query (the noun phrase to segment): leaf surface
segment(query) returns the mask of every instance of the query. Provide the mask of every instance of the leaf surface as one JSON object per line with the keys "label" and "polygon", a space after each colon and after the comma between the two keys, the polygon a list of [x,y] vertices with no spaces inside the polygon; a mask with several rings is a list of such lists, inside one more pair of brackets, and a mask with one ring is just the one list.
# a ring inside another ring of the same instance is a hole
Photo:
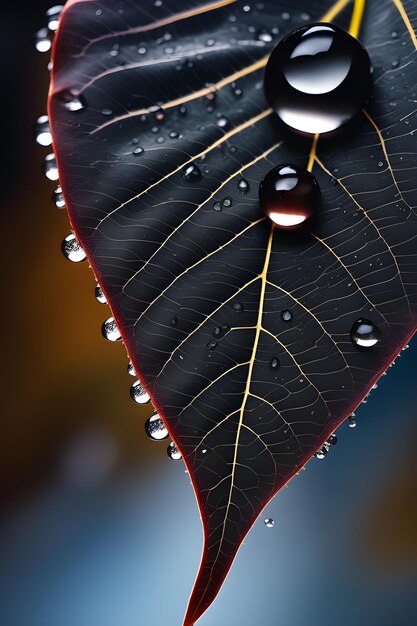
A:
{"label": "leaf surface", "polygon": [[[105,293],[134,366],[180,450],[189,469],[203,520],[205,541],[201,566],[183,624],[192,626],[213,601],[244,538],[268,501],[292,478],[361,401],[415,331],[417,306],[416,131],[416,13],[413,0],[368,0],[360,35],[373,63],[373,93],[367,109],[350,129],[319,141],[314,168],[323,196],[320,219],[302,240],[273,229],[258,204],[258,184],[271,168],[286,162],[306,166],[312,140],[287,134],[267,106],[263,90],[263,73],[267,58],[281,36],[309,21],[328,20],[348,29],[352,2],[265,0],[262,4],[239,1],[165,0],[159,5],[152,0],[76,0],[66,4],[55,44],[49,108],[61,182],[72,224]],[[382,339],[372,350],[360,350],[351,342],[350,329],[358,318],[368,318],[381,329]],[[76,112],[67,104],[76,97],[85,105]]]}

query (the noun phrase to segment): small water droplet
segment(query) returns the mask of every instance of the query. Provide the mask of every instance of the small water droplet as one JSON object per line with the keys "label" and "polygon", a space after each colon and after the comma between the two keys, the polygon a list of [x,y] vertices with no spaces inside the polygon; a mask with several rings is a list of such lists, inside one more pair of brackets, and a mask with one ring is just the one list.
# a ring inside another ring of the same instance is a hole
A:
{"label": "small water droplet", "polygon": [[218,201],[216,201],[213,205],[213,209],[218,212],[221,212],[222,210],[222,206],[220,202]]}
{"label": "small water droplet", "polygon": [[232,200],[229,196],[222,201],[222,206],[225,208],[230,208],[228,207],[232,206]]}
{"label": "small water droplet", "polygon": [[44,173],[47,178],[52,181],[56,181],[59,179],[59,175],[58,168],[55,156],[52,152],[45,157],[44,166]]}
{"label": "small water droplet", "polygon": [[160,441],[168,438],[169,434],[167,429],[163,421],[156,412],[145,422],[145,431],[149,438],[154,441]]}
{"label": "small water droplet", "polygon": [[333,433],[334,434],[330,435],[326,442],[329,446],[333,446],[337,444],[338,440],[337,435]]}
{"label": "small water droplet", "polygon": [[184,168],[183,171],[183,177],[188,181],[193,181],[198,180],[201,176],[201,172],[199,168],[194,164],[190,164]]}
{"label": "small water droplet", "polygon": [[130,394],[133,401],[138,404],[142,405],[150,403],[150,398],[148,394],[139,380],[136,380],[132,385],[130,389]]}
{"label": "small water droplet", "polygon": [[187,115],[187,107],[185,105],[181,105],[179,108],[179,113],[182,117],[183,116]]}
{"label": "small water droplet", "polygon": [[238,189],[244,193],[245,193],[249,192],[250,188],[248,181],[244,179],[241,179],[238,184]]}
{"label": "small water droplet", "polygon": [[230,328],[231,327],[227,324],[222,324],[222,325],[215,327],[213,335],[218,339],[223,337],[229,332]]}
{"label": "small water droplet", "polygon": [[86,256],[85,252],[80,245],[77,239],[73,233],[70,233],[64,240],[61,245],[61,249],[63,254],[66,259],[77,264],[86,260]]}
{"label": "small water droplet", "polygon": [[43,28],[38,30],[35,36],[35,47],[37,51],[42,53],[47,52],[51,49],[52,43],[49,32],[47,28]]}
{"label": "small water droplet", "polygon": [[272,42],[272,38],[273,39],[271,34],[267,32],[262,32],[258,34],[258,40],[263,42],[268,43]]}
{"label": "small water droplet", "polygon": [[238,302],[235,302],[233,305],[233,310],[236,312],[243,312],[244,308],[243,304]]}
{"label": "small water droplet", "polygon": [[75,112],[82,111],[85,107],[85,103],[82,97],[77,95],[72,91],[69,88],[60,92],[58,96],[59,99],[63,105],[68,111]]}
{"label": "small water droplet", "polygon": [[110,317],[103,323],[102,328],[102,334],[105,339],[111,342],[117,342],[122,340],[121,335],[118,329],[115,321],[113,317]]}
{"label": "small water droplet", "polygon": [[273,528],[275,524],[275,521],[271,518],[266,518],[264,521],[265,526],[269,528]]}
{"label": "small water droplet", "polygon": [[137,377],[137,375],[133,365],[131,361],[129,361],[128,364],[127,368],[127,372],[130,376]]}
{"label": "small water droplet", "polygon": [[62,209],[66,207],[65,201],[63,196],[62,189],[59,185],[53,193],[52,198],[54,203],[57,208]]}
{"label": "small water droplet", "polygon": [[372,322],[368,320],[360,318],[354,323],[350,332],[353,343],[360,348],[370,348],[376,345],[381,338],[381,334],[377,326]]}
{"label": "small water droplet", "polygon": [[174,442],[171,442],[168,446],[167,451],[168,457],[173,460],[177,461],[182,459],[182,456],[180,452]]}
{"label": "small water droplet", "polygon": [[133,155],[138,156],[143,154],[144,152],[144,148],[139,146],[133,150]]}
{"label": "small water droplet", "polygon": [[327,454],[328,450],[324,445],[320,450],[316,452],[315,457],[320,460],[323,460]]}
{"label": "small water droplet", "polygon": [[288,322],[292,320],[293,316],[291,312],[292,311],[286,310],[281,312],[281,317],[283,321]]}
{"label": "small water droplet", "polygon": [[35,134],[36,142],[40,145],[44,147],[49,147],[52,143],[52,136],[48,116],[46,115],[42,115],[37,119],[35,129]]}
{"label": "small water droplet", "polygon": [[100,286],[98,284],[95,288],[95,297],[97,301],[101,304],[107,304],[107,300]]}
{"label": "small water droplet", "polygon": [[60,16],[62,11],[63,7],[62,5],[55,5],[50,8],[46,11],[47,25],[50,31],[55,32],[58,28]]}
{"label": "small water droplet", "polygon": [[178,319],[176,315],[173,317],[172,317],[171,321],[171,325],[175,327],[178,323]]}
{"label": "small water droplet", "polygon": [[222,116],[218,118],[216,123],[218,127],[224,129],[228,127],[229,123],[228,119],[226,117]]}
{"label": "small water droplet", "polygon": [[207,345],[210,351],[214,351],[218,345],[218,342],[214,340],[211,340]]}
{"label": "small water droplet", "polygon": [[357,424],[356,419],[357,418],[353,415],[350,415],[348,419],[348,424],[350,428],[355,428]]}
{"label": "small water droplet", "polygon": [[278,228],[285,230],[297,230],[304,226],[306,222],[316,215],[320,207],[320,188],[313,174],[307,170],[289,165],[281,165],[271,170],[262,181],[259,188],[259,199],[261,208],[264,212]]}
{"label": "small water droplet", "polygon": [[270,365],[272,369],[279,369],[281,364],[280,365],[280,360],[276,357],[275,357],[271,360]]}

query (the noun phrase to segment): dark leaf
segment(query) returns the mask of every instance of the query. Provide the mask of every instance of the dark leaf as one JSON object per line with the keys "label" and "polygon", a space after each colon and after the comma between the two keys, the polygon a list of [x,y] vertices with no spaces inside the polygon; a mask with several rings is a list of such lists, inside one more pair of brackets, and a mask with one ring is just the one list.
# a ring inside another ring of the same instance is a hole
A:
{"label": "dark leaf", "polygon": [[[417,40],[411,22],[417,18],[413,0],[382,0],[368,3],[360,35],[373,63],[373,93],[368,107],[356,124],[332,138],[320,137],[314,171],[321,187],[323,204],[319,223],[301,240],[273,230],[258,206],[258,184],[271,168],[286,161],[305,167],[312,140],[285,134],[267,105],[262,87],[265,62],[279,37],[307,21],[331,20],[348,29],[352,2],[265,0],[261,3],[241,1],[155,0],[80,0],[66,3],[55,47],[50,113],[60,178],[71,221],[110,305],[132,362],[184,458],[197,494],[205,531],[203,559],[184,623],[192,626],[215,598],[243,539],[268,501],[308,460],[363,399],[415,330],[417,302],[416,129]],[[369,319],[379,328],[381,340],[372,350],[361,350],[351,341],[350,330],[359,318]]]}

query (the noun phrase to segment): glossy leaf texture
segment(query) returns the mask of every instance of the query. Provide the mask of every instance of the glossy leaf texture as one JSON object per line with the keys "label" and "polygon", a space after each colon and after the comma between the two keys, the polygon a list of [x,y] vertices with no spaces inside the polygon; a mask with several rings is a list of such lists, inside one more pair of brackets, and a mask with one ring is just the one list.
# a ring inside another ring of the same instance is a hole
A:
{"label": "glossy leaf texture", "polygon": [[[271,168],[287,162],[306,167],[312,140],[287,133],[267,106],[263,88],[263,72],[269,54],[281,36],[310,21],[328,20],[348,29],[353,2],[262,1],[142,0],[78,0],[66,4],[55,44],[49,109],[61,182],[71,222],[104,291],[134,366],[181,452],[189,470],[200,507],[205,537],[202,561],[184,623],[192,626],[213,601],[245,536],[268,501],[290,480],[361,401],[415,331],[417,304],[416,140],[417,16],[413,0],[368,0],[360,37],[373,63],[373,90],[369,105],[354,125],[331,137],[320,137],[313,171],[323,191],[320,218],[302,239],[272,228],[258,206],[258,184]],[[370,319],[380,330],[381,340],[373,349],[361,350],[351,341],[350,330],[359,318]]]}

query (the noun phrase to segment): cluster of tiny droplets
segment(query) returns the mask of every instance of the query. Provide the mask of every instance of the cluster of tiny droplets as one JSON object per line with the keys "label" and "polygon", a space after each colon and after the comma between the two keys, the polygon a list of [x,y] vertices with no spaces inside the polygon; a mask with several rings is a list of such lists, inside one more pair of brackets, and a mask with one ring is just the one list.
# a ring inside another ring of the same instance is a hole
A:
{"label": "cluster of tiny droplets", "polygon": [[[44,158],[43,172],[47,179],[58,184],[52,196],[55,206],[60,209],[65,209],[66,205],[62,189],[59,183],[59,173],[57,161],[53,149],[53,139],[48,115],[42,114],[35,122],[35,139],[39,146],[52,149]],[[60,16],[63,9],[63,5],[57,5],[50,8],[46,13],[46,26],[37,31],[35,38],[35,47],[38,52],[45,53],[51,50],[54,35],[59,25]],[[70,233],[62,242],[61,249],[64,256],[69,262],[78,263],[86,260],[87,256],[74,233]],[[158,441],[165,439],[169,436],[163,421],[155,411],[145,423],[145,431],[151,440]],[[138,378],[131,362],[129,360],[128,373],[136,378],[130,389],[130,394],[133,401],[140,405],[149,404],[151,400],[149,395],[141,382]],[[103,324],[101,331],[104,338],[110,342],[122,342],[122,336],[113,317],[109,317]],[[69,111],[76,113],[85,107],[81,98],[69,91],[65,91],[61,96],[62,105]],[[168,445],[167,453],[169,458],[173,460],[180,460],[182,456],[174,442]],[[107,304],[107,298],[98,282],[95,288],[95,298],[101,304]],[[198,168],[192,168],[184,175],[192,177],[198,175]],[[139,154],[143,150],[136,147],[135,154]],[[52,69],[52,64],[49,60],[48,69]]]}

